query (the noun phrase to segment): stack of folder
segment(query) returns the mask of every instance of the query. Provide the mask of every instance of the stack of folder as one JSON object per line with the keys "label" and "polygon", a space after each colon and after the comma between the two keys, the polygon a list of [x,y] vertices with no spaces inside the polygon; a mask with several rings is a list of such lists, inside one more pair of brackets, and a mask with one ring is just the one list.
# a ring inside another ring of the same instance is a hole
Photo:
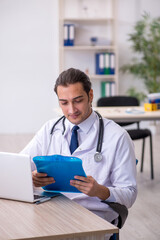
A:
{"label": "stack of folder", "polygon": [[116,95],[115,94],[115,82],[111,81],[104,81],[106,82],[101,82],[101,96],[104,97],[108,97]]}
{"label": "stack of folder", "polygon": [[95,57],[96,67],[96,74],[100,74],[111,75],[115,74],[115,53],[111,52],[106,53],[100,52],[102,53],[96,53]]}
{"label": "stack of folder", "polygon": [[74,24],[64,24],[64,46],[74,46],[74,34],[75,36],[74,32],[75,28]]}

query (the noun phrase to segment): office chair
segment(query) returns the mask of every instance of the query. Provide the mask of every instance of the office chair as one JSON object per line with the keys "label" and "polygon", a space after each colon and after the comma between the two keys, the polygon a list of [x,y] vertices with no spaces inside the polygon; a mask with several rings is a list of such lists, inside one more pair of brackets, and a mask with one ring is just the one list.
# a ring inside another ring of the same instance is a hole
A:
{"label": "office chair", "polygon": [[[126,126],[135,123],[137,124],[137,128],[128,130],[127,131],[129,134],[132,140],[134,140],[143,139],[142,150],[141,160],[141,164],[140,171],[143,172],[144,154],[145,145],[145,141],[146,137],[149,137],[150,139],[150,156],[151,174],[151,179],[154,179],[153,160],[152,140],[152,134],[150,130],[148,129],[140,129],[139,124],[139,122],[116,122],[121,126]],[[100,98],[97,102],[97,106],[101,107],[113,106],[139,106],[139,102],[137,98],[129,96],[113,96],[111,97],[104,97]]]}
{"label": "office chair", "polygon": [[[108,205],[116,212],[117,212],[119,216],[118,217],[118,222],[117,226],[120,230],[122,228],[127,218],[128,214],[128,208],[127,210],[126,206],[120,204],[115,202],[109,202],[106,200],[104,201],[100,201]],[[110,240],[119,240],[119,234],[113,234],[110,238]],[[114,224],[114,221],[111,223]]]}

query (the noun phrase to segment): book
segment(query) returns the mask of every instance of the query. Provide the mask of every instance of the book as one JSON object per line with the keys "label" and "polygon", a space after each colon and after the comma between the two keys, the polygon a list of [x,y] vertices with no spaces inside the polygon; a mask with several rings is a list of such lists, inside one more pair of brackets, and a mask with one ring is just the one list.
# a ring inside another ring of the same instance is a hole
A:
{"label": "book", "polygon": [[85,171],[84,170],[82,166],[82,160],[76,157],[65,156],[59,155],[52,155],[48,156],[37,156],[33,158],[33,160],[37,168],[37,171],[43,173],[47,173],[48,178],[49,177],[53,177],[55,179],[55,183],[46,186],[42,188],[47,191],[58,192],[80,192],[78,189],[70,185],[70,181],[71,179],[75,179],[74,176],[79,175],[77,176],[82,176],[86,177]]}

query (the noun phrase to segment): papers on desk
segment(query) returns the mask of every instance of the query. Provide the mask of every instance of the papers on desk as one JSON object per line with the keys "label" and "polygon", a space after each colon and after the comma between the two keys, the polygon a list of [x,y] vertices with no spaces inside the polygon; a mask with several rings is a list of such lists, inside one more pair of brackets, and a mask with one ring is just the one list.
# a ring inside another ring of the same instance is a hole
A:
{"label": "papers on desk", "polygon": [[135,108],[129,108],[124,112],[131,114],[144,114],[145,112],[141,110],[139,110]]}
{"label": "papers on desk", "polygon": [[47,173],[47,176],[52,177],[55,179],[55,183],[43,187],[43,189],[47,191],[60,192],[80,192],[78,189],[70,185],[70,181],[72,178],[73,180],[75,175],[79,176],[83,176],[86,177],[86,175],[82,166],[82,160],[76,157],[63,156],[59,155],[53,155],[49,156],[38,156],[33,158],[34,163],[36,164],[37,170],[39,172],[43,173]]}

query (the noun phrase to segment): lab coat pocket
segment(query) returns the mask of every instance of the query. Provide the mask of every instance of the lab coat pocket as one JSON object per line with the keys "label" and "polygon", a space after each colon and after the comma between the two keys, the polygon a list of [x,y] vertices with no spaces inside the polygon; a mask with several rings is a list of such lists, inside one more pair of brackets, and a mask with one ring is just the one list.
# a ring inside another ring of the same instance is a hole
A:
{"label": "lab coat pocket", "polygon": [[84,161],[83,162],[83,166],[87,176],[92,176],[99,184],[104,182],[103,181],[107,178],[106,177],[108,174],[108,170],[105,159],[103,157],[102,160],[100,162],[96,162],[94,159],[94,156],[95,152],[94,151],[91,155],[91,153],[86,156]]}

